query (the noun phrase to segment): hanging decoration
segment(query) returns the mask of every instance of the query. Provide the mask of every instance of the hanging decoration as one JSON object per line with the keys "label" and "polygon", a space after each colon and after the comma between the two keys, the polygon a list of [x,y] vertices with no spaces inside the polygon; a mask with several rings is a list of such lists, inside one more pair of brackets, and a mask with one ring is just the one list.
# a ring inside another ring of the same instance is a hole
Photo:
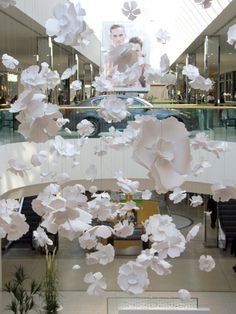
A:
{"label": "hanging decoration", "polygon": [[123,5],[122,12],[128,19],[132,21],[136,19],[137,17],[137,16],[141,14],[141,10],[138,7],[138,5],[136,1],[125,1]]}

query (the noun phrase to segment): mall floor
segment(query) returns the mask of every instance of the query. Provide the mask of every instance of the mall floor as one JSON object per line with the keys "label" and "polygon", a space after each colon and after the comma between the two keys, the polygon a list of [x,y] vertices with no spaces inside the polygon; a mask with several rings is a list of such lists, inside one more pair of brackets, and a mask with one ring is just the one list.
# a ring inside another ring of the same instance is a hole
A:
{"label": "mall floor", "polygon": [[[180,205],[174,205],[159,198],[158,202],[161,209],[162,214],[168,213],[172,215],[184,236],[194,224],[201,222],[205,219],[207,233],[207,237],[204,242],[204,226],[196,238],[188,244],[186,250],[180,257],[170,261],[173,266],[172,274],[163,277],[157,276],[154,272],[150,271],[149,276],[150,284],[145,293],[138,296],[131,296],[120,291],[116,281],[119,266],[129,260],[134,260],[137,256],[116,256],[114,262],[105,266],[98,265],[88,266],[85,262],[85,252],[79,248],[77,240],[71,241],[61,238],[59,240],[59,249],[57,254],[58,264],[58,272],[61,295],[61,303],[64,309],[61,313],[72,314],[118,314],[118,308],[127,304],[130,306],[137,306],[138,301],[145,305],[153,306],[153,302],[159,303],[163,301],[168,302],[176,301],[177,295],[177,291],[182,288],[186,289],[190,291],[193,299],[197,302],[199,307],[208,307],[212,309],[210,313],[217,314],[234,314],[236,307],[236,274],[232,268],[236,263],[236,258],[230,255],[230,248],[226,251],[216,247],[216,229],[212,229],[210,225],[211,224],[210,217],[204,214],[205,206],[200,206],[196,208],[190,207],[185,200]],[[29,276],[35,279],[41,280],[44,275],[44,256],[29,248],[25,249],[17,249],[11,248],[2,254],[2,271],[3,283],[10,279],[15,266],[19,265],[23,265]],[[90,271],[94,272],[98,271],[102,272],[107,281],[107,292],[101,297],[91,297],[86,294],[87,285],[83,281],[84,275]],[[200,271],[198,265],[198,260],[201,254],[208,254],[214,257],[216,262],[216,266],[214,270],[208,273]],[[73,264],[79,264],[82,268],[78,271],[72,271]],[[4,293],[3,302],[3,309],[8,301],[8,296]]]}

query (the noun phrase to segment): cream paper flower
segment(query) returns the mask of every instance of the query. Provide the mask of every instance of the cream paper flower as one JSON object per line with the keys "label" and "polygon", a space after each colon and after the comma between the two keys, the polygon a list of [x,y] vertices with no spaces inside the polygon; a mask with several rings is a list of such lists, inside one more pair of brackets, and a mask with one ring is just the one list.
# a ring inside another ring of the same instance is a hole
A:
{"label": "cream paper flower", "polygon": [[179,122],[175,118],[171,117],[160,121],[153,117],[143,116],[138,120],[128,123],[134,128],[138,128],[139,132],[134,143],[133,157],[136,162],[149,170],[148,175],[154,180],[157,193],[164,193],[179,186],[184,182],[186,175],[190,173],[191,167],[191,161],[190,142],[188,137],[188,133],[183,123]]}
{"label": "cream paper flower", "polygon": [[185,199],[187,195],[186,192],[187,191],[184,191],[179,188],[175,188],[173,192],[173,193],[170,194],[169,197],[170,200],[173,201],[174,204],[180,203],[183,199]]}
{"label": "cream paper flower", "polygon": [[139,14],[141,14],[141,10],[138,7],[138,5],[136,1],[125,1],[123,5],[122,12],[128,19],[132,21],[136,19]]}
{"label": "cream paper flower", "polygon": [[101,108],[98,111],[98,113],[105,121],[110,122],[119,122],[126,118],[129,114],[128,109],[128,103],[125,101],[114,96],[110,96],[101,100],[100,105]]}
{"label": "cream paper flower", "polygon": [[132,195],[138,192],[139,184],[139,182],[137,181],[133,181],[123,177],[123,175],[122,171],[118,171],[116,174],[117,182],[117,184],[122,191],[123,192],[127,194],[132,194]]}
{"label": "cream paper flower", "polygon": [[77,66],[76,64],[70,68],[68,68],[65,70],[61,76],[61,80],[65,80],[69,78],[75,74],[77,70]]}
{"label": "cream paper flower", "polygon": [[41,166],[43,162],[45,162],[47,160],[48,156],[48,152],[43,150],[36,154],[33,154],[31,157],[31,163],[34,167]]}
{"label": "cream paper flower", "polygon": [[192,207],[196,207],[201,205],[203,204],[203,200],[201,196],[199,195],[195,196],[192,196],[190,199],[190,204]]}
{"label": "cream paper flower", "polygon": [[123,220],[121,223],[121,221],[117,223],[114,227],[114,232],[116,236],[123,238],[125,238],[132,235],[134,231],[134,224],[129,222],[128,220]]}
{"label": "cream paper flower", "polygon": [[43,228],[39,226],[36,231],[35,229],[33,232],[33,236],[35,240],[36,239],[37,240],[39,245],[42,247],[44,247],[46,245],[52,245],[53,243],[54,242],[50,239],[48,237]]}
{"label": "cream paper flower", "polygon": [[215,262],[211,255],[204,256],[206,255],[201,255],[199,259],[199,267],[201,271],[209,272],[213,270],[215,267]]}
{"label": "cream paper flower", "polygon": [[193,80],[200,75],[199,70],[197,67],[190,64],[188,65],[183,67],[182,74],[187,76],[190,80]]}
{"label": "cream paper flower", "polygon": [[87,293],[90,295],[94,295],[99,296],[103,294],[105,289],[107,288],[107,285],[103,276],[101,272],[98,272],[94,273],[90,272],[85,275],[84,280],[85,283],[90,283],[89,288],[88,286]]}
{"label": "cream paper flower", "polygon": [[204,91],[208,91],[213,88],[212,87],[213,83],[209,78],[205,79],[203,76],[199,75],[200,76],[196,76],[193,80],[189,82],[189,85],[194,89],[198,89]]}
{"label": "cream paper flower", "polygon": [[161,29],[159,29],[156,34],[156,38],[159,43],[165,44],[171,39],[170,35],[167,30]]}
{"label": "cream paper flower", "polygon": [[236,24],[233,24],[233,25],[229,27],[227,34],[228,36],[227,43],[231,44],[229,45],[234,45],[234,46],[236,50]]}
{"label": "cream paper flower", "polygon": [[9,69],[15,69],[16,67],[19,63],[20,62],[11,56],[5,53],[5,54],[2,55],[2,62],[5,67]]}
{"label": "cream paper flower", "polygon": [[130,261],[120,266],[119,270],[119,274],[117,280],[119,287],[124,291],[129,292],[133,294],[139,294],[143,293],[145,288],[149,285],[149,281],[147,272],[143,266],[143,265],[133,261]]}
{"label": "cream paper flower", "polygon": [[151,199],[152,195],[152,192],[151,191],[146,189],[146,190],[142,192],[142,198],[143,200],[147,200]]}
{"label": "cream paper flower", "polygon": [[15,6],[16,5],[16,1],[14,0],[0,0],[0,6],[4,8],[4,9],[9,7],[10,6]]}
{"label": "cream paper flower", "polygon": [[199,223],[197,224],[191,228],[191,229],[188,233],[186,237],[186,241],[189,242],[193,239],[195,238],[199,231],[201,226],[203,225],[200,223]]}
{"label": "cream paper flower", "polygon": [[212,192],[213,196],[213,199],[217,202],[221,201],[222,202],[226,202],[230,200],[231,199],[236,199],[236,184],[232,182],[228,181],[225,180],[225,181],[213,184],[211,187]]}
{"label": "cream paper flower", "polygon": [[57,4],[54,9],[54,18],[48,19],[45,25],[47,34],[49,36],[57,36],[53,39],[57,42],[72,46],[85,45],[89,44],[88,36],[92,34],[92,30],[88,28],[87,24],[85,23],[84,18],[86,14],[84,9],[81,6],[79,2],[76,5],[69,1],[64,2],[66,3],[61,4]]}
{"label": "cream paper flower", "polygon": [[6,169],[10,172],[16,175],[18,175],[22,177],[23,178],[26,174],[27,176],[27,171],[31,170],[30,169],[27,165],[23,164],[22,164],[18,161],[15,159],[10,159],[9,161],[8,159],[8,163],[10,167],[10,168]]}
{"label": "cream paper flower", "polygon": [[86,257],[86,261],[88,265],[96,264],[98,263],[102,265],[106,265],[109,263],[113,262],[115,254],[115,252],[114,248],[111,244],[105,245],[98,243],[96,247],[97,251],[94,252],[89,254],[87,252]]}
{"label": "cream paper flower", "polygon": [[72,89],[74,91],[80,90],[82,87],[82,82],[80,80],[77,80],[73,81],[70,85],[70,89]]}
{"label": "cream paper flower", "polygon": [[191,295],[189,291],[185,289],[180,289],[178,292],[178,298],[183,301],[189,301],[191,299]]}
{"label": "cream paper flower", "polygon": [[92,123],[86,119],[84,119],[78,123],[76,127],[80,136],[82,137],[86,137],[90,135],[94,132],[94,127]]}

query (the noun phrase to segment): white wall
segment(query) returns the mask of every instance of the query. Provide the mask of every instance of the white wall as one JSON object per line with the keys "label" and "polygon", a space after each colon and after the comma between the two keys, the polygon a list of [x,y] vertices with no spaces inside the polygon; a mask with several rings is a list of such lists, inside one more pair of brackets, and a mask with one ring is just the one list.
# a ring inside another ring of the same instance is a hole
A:
{"label": "white wall", "polygon": [[[56,4],[66,2],[63,0],[19,0],[21,1],[17,1],[17,8],[19,9],[29,16],[38,23],[43,26],[44,26],[47,20],[48,19],[53,17],[53,8],[54,8]],[[95,64],[100,65],[100,42],[96,36],[94,35],[93,34],[90,38],[91,41],[89,45],[85,47],[81,48],[77,48],[77,50],[87,57],[89,59],[95,63]],[[33,29],[33,24],[32,27]]]}
{"label": "white wall", "polygon": [[[0,169],[2,176],[0,189],[0,195],[4,194],[9,191],[16,189],[16,194],[18,189],[29,187],[35,194],[43,188],[42,183],[47,183],[54,180],[45,178],[42,182],[40,178],[40,172],[47,172],[51,171],[59,173],[64,172],[68,173],[72,180],[79,181],[87,187],[94,184],[100,189],[117,189],[116,182],[114,178],[115,171],[122,170],[125,176],[130,179],[135,179],[139,180],[141,184],[140,188],[143,189],[147,188],[154,189],[154,184],[147,176],[147,170],[136,163],[132,158],[132,146],[124,151],[109,150],[107,155],[100,157],[94,155],[94,146],[99,143],[99,139],[89,139],[85,146],[81,149],[81,153],[79,158],[80,162],[79,166],[72,168],[71,160],[63,157],[57,158],[52,157],[41,167],[32,167],[30,161],[32,154],[43,149],[49,151],[50,147],[50,143],[41,144],[23,143],[17,143],[0,146],[0,154],[1,158]],[[205,172],[197,177],[193,176],[187,176],[184,187],[187,191],[207,194],[211,194],[210,185],[224,179],[236,180],[236,169],[235,165],[236,155],[236,143],[229,143],[230,151],[221,154],[221,158],[217,159],[214,154],[207,152],[192,151],[193,161],[198,161],[204,158],[212,163],[212,167],[205,170]],[[11,158],[17,159],[20,162],[28,164],[31,168],[26,177],[22,178],[7,171],[8,165],[8,160]],[[91,163],[96,165],[98,172],[97,179],[92,183],[89,181],[85,180],[85,171]],[[70,142],[76,144],[76,140],[71,138]],[[27,195],[34,195],[28,192]]]}

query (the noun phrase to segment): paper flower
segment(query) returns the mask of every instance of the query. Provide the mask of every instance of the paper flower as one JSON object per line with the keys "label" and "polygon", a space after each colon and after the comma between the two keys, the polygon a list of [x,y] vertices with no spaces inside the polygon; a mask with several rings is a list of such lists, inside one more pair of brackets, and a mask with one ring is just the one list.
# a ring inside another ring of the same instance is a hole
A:
{"label": "paper flower", "polygon": [[73,264],[72,270],[75,270],[76,271],[80,269],[81,268],[80,265],[76,264],[74,266]]}
{"label": "paper flower", "polygon": [[28,165],[22,164],[15,159],[10,159],[8,162],[9,166],[11,167],[7,169],[7,170],[13,173],[13,174],[21,176],[23,178],[26,174],[27,176],[27,172],[25,172],[31,169],[27,166]]}
{"label": "paper flower", "polygon": [[200,76],[196,76],[193,80],[189,82],[189,85],[194,89],[198,89],[204,91],[209,91],[212,87],[213,83],[209,78],[205,79],[203,76],[199,75]]}
{"label": "paper flower", "polygon": [[212,3],[213,0],[194,0],[196,4],[202,5],[203,8],[206,9],[211,7]]}
{"label": "paper flower", "polygon": [[162,120],[157,120],[155,117],[143,116],[138,120],[128,123],[134,128],[138,128],[139,132],[134,143],[133,157],[136,162],[145,167],[149,171],[148,175],[154,180],[157,193],[166,193],[167,191],[179,186],[184,182],[186,174],[190,173],[191,167],[191,163],[190,142],[188,137],[188,133],[183,123],[178,121],[172,117]]}
{"label": "paper flower", "polygon": [[129,114],[128,109],[128,103],[125,101],[114,96],[110,96],[105,98],[101,100],[100,105],[101,108],[98,111],[98,113],[105,121],[110,122],[119,122],[126,118]]}
{"label": "paper flower", "polygon": [[75,74],[77,70],[77,65],[72,66],[71,68],[67,68],[63,73],[61,76],[61,80],[64,80],[69,78]]}
{"label": "paper flower", "polygon": [[14,0],[0,0],[0,6],[4,8],[8,8],[10,6],[15,6],[16,5],[16,1]]}
{"label": "paper flower", "polygon": [[84,20],[84,16],[86,15],[85,10],[81,7],[80,3],[75,4],[69,1],[65,1],[67,2],[63,4],[58,4],[54,9],[54,18],[48,19],[45,25],[47,34],[49,36],[56,36],[54,40],[59,43],[62,43],[66,45],[77,46],[82,44],[87,45],[89,42],[87,37],[92,34],[92,30],[89,29]]}
{"label": "paper flower", "polygon": [[102,243],[98,243],[96,247],[97,251],[94,252],[89,254],[86,254],[86,261],[88,265],[96,264],[98,263],[102,265],[106,265],[114,260],[115,252],[114,248],[111,244],[105,245],[100,244]]}
{"label": "paper flower", "polygon": [[64,172],[57,174],[56,179],[57,184],[61,185],[70,180],[70,176],[66,173]]}
{"label": "paper flower", "polygon": [[183,301],[189,301],[191,299],[191,295],[189,291],[185,289],[180,289],[178,292],[178,298]]}
{"label": "paper flower", "polygon": [[137,129],[132,128],[129,124],[123,131],[123,132],[117,130],[116,131],[114,127],[110,127],[109,129],[109,133],[107,135],[106,139],[108,144],[111,148],[119,150],[120,149],[127,148],[133,143],[139,132],[139,130]]}
{"label": "paper flower", "polygon": [[75,146],[67,141],[63,138],[61,136],[57,135],[51,144],[51,151],[54,152],[54,151],[59,155],[70,158],[73,158],[79,155],[79,152]]}
{"label": "paper flower", "polygon": [[235,24],[231,26],[230,26],[227,33],[228,37],[227,42],[228,43],[231,45],[235,45],[234,46],[236,50],[236,24]]}
{"label": "paper flower", "polygon": [[204,172],[204,169],[211,167],[211,165],[207,160],[203,160],[199,162],[194,165],[192,169],[192,173],[196,176]]}
{"label": "paper flower", "polygon": [[31,163],[34,167],[39,166],[41,166],[43,162],[47,160],[48,154],[48,152],[43,150],[41,151],[37,154],[33,154],[31,157]]}
{"label": "paper flower", "polygon": [[130,202],[126,202],[120,209],[119,207],[118,213],[121,215],[119,216],[124,216],[129,212],[133,210],[139,210],[139,208],[134,201],[128,201]]}
{"label": "paper flower", "polygon": [[2,57],[2,62],[5,67],[11,69],[15,69],[16,67],[19,63],[20,62],[11,56],[7,54],[3,54]]}
{"label": "paper flower", "polygon": [[186,192],[187,191],[184,191],[179,188],[175,188],[173,192],[173,193],[170,194],[169,197],[170,200],[173,201],[174,204],[176,204],[180,202],[184,199],[185,199],[187,195]]}
{"label": "paper flower", "polygon": [[200,75],[199,70],[197,67],[190,64],[188,65],[183,67],[182,74],[187,76],[190,80],[193,80]]}
{"label": "paper flower", "polygon": [[62,118],[58,118],[56,121],[59,127],[61,127],[70,122],[70,120],[66,118],[67,119]]}
{"label": "paper flower", "polygon": [[136,1],[125,1],[123,5],[122,12],[124,15],[128,17],[128,19],[132,21],[136,19],[139,14],[141,14],[141,10],[138,7],[138,5]]}
{"label": "paper flower", "polygon": [[193,239],[195,238],[198,233],[200,228],[202,225],[203,224],[199,223],[197,224],[191,228],[191,229],[188,233],[186,237],[186,241],[189,242]]}
{"label": "paper flower", "polygon": [[167,73],[169,71],[170,61],[167,55],[168,54],[163,54],[160,59],[160,67],[161,73]]}
{"label": "paper flower", "polygon": [[89,188],[89,192],[92,194],[96,193],[98,189],[96,186],[90,186]]}
{"label": "paper flower", "polygon": [[6,223],[9,224],[11,223],[11,215],[13,212],[14,211],[20,207],[20,203],[17,201],[13,199],[4,199],[0,200],[0,225],[2,220],[4,222]]}
{"label": "paper flower", "polygon": [[163,29],[159,29],[156,34],[156,37],[157,41],[163,44],[166,44],[170,39],[171,38],[170,35],[167,31]]}
{"label": "paper flower", "polygon": [[138,192],[139,184],[139,182],[137,181],[133,181],[123,177],[123,173],[120,171],[121,172],[117,172],[116,176],[117,180],[117,184],[122,191],[127,194],[132,194],[132,195]]}
{"label": "paper flower", "polygon": [[218,201],[225,202],[229,201],[232,197],[232,199],[236,199],[236,185],[233,183],[228,181],[224,181],[222,182],[216,183],[211,186],[212,193],[213,195],[213,199],[218,202]]}
{"label": "paper flower", "polygon": [[44,247],[46,245],[53,245],[53,241],[50,239],[48,237],[43,228],[39,226],[40,227],[36,228],[38,229],[33,231],[33,236],[36,241],[37,239],[38,244],[42,247]]}
{"label": "paper flower", "polygon": [[75,91],[80,90],[82,87],[82,82],[78,80],[73,81],[70,85],[70,89],[74,90]]}
{"label": "paper flower", "polygon": [[121,221],[117,223],[114,227],[114,231],[116,236],[120,237],[125,238],[132,235],[134,231],[134,224],[129,222],[128,220],[124,220],[124,221],[121,222]]}
{"label": "paper flower", "polygon": [[95,81],[92,82],[92,86],[99,92],[109,91],[112,90],[113,87],[111,81],[106,79],[105,74],[101,74],[103,75],[97,76],[95,77]]}
{"label": "paper flower", "polygon": [[149,281],[147,272],[143,266],[136,262],[130,261],[125,264],[122,265],[119,269],[119,275],[117,279],[118,284],[120,288],[124,291],[129,292],[133,294],[138,294],[143,293],[144,289],[149,285]]}
{"label": "paper flower", "polygon": [[211,257],[213,256],[207,255],[208,256],[201,255],[199,259],[199,267],[201,271],[209,272],[215,268],[215,262],[213,258]]}
{"label": "paper flower", "polygon": [[29,228],[29,226],[26,222],[25,223],[26,219],[25,215],[22,214],[17,212],[13,212],[11,215],[11,223],[7,225],[6,224],[5,230],[7,234],[7,239],[10,241],[14,241],[18,239],[23,235],[28,232]]}
{"label": "paper flower", "polygon": [[97,174],[97,168],[94,164],[90,164],[90,165],[85,171],[85,179],[87,180],[94,181],[95,178],[96,180]]}
{"label": "paper flower", "polygon": [[81,248],[90,250],[90,249],[94,248],[97,244],[98,243],[97,239],[95,235],[90,233],[91,232],[85,232],[84,234],[79,237],[79,241]]}
{"label": "paper flower", "polygon": [[147,200],[151,199],[152,195],[152,192],[148,190],[146,190],[142,192],[142,198],[143,200]]}
{"label": "paper flower", "polygon": [[195,196],[192,196],[190,199],[190,205],[193,207],[198,207],[196,206],[202,205],[203,201],[202,197],[199,195]]}
{"label": "paper flower", "polygon": [[94,127],[92,123],[86,119],[83,119],[82,121],[78,123],[76,127],[80,136],[85,137],[91,135],[94,131]]}
{"label": "paper flower", "polygon": [[103,276],[101,272],[97,272],[93,274],[92,272],[85,274],[84,281],[86,283],[90,283],[90,285],[87,290],[87,292],[89,295],[93,295],[100,296],[104,291],[107,287],[107,285]]}

